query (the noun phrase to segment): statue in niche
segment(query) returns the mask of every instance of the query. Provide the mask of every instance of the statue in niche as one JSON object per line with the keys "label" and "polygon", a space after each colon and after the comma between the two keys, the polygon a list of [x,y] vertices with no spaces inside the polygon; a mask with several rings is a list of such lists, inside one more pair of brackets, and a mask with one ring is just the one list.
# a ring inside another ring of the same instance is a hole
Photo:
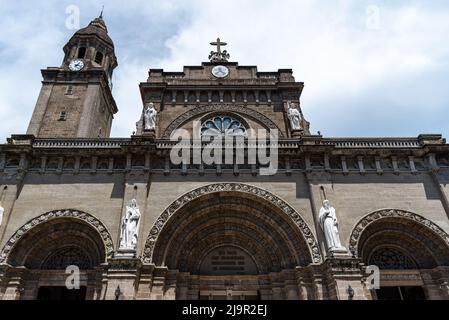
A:
{"label": "statue in niche", "polygon": [[287,116],[290,122],[290,126],[292,131],[299,130],[301,129],[301,115],[298,109],[292,106],[291,100],[287,102],[288,105]]}
{"label": "statue in niche", "polygon": [[137,242],[139,227],[139,223],[141,214],[135,199],[132,199],[130,205],[126,206],[126,211],[122,221],[121,230],[120,245],[120,249],[135,249]]}
{"label": "statue in niche", "polygon": [[155,130],[156,124],[157,111],[156,110],[153,103],[149,103],[149,104],[145,110],[144,111],[144,130]]}
{"label": "statue in niche", "polygon": [[323,205],[319,213],[319,222],[325,236],[326,244],[327,242],[327,247],[330,252],[337,251],[347,251],[341,244],[339,235],[338,222],[335,209],[331,206],[329,200],[324,200]]}

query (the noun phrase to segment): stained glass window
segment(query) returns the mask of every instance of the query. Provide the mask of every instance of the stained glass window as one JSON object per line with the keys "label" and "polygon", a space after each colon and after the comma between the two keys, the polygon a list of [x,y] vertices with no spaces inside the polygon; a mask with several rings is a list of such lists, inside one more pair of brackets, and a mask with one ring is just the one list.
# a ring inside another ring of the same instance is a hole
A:
{"label": "stained glass window", "polygon": [[201,136],[246,136],[247,134],[246,128],[241,124],[241,122],[229,116],[216,116],[203,122],[201,129]]}

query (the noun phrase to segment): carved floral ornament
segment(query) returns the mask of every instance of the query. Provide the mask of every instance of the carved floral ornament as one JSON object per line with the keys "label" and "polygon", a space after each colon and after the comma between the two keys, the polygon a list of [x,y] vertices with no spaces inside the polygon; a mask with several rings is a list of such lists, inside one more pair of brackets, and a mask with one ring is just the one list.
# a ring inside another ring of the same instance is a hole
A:
{"label": "carved floral ornament", "polygon": [[0,254],[0,263],[3,263],[7,261],[8,256],[14,247],[28,231],[35,227],[51,220],[59,218],[72,218],[80,220],[88,224],[96,230],[102,238],[105,248],[106,256],[108,257],[112,256],[113,251],[113,243],[111,235],[106,228],[98,219],[87,213],[76,210],[68,209],[66,210],[56,210],[45,213],[29,221],[14,233],[12,237],[7,242]]}
{"label": "carved floral ornament", "polygon": [[182,114],[170,123],[170,124],[165,130],[162,136],[163,139],[169,139],[173,131],[177,129],[185,123],[197,116],[211,112],[220,112],[224,113],[229,112],[233,112],[241,115],[245,115],[263,124],[266,128],[270,129],[274,129],[278,130],[279,134],[279,138],[285,137],[282,132],[273,121],[261,113],[246,107],[231,105],[222,105],[218,104],[216,105],[212,105],[200,106],[193,109]]}
{"label": "carved floral ornament", "polygon": [[218,192],[229,191],[240,192],[254,195],[267,201],[281,210],[287,215],[300,230],[309,248],[313,263],[318,263],[322,261],[317,242],[311,230],[307,225],[298,212],[284,201],[278,197],[265,190],[249,185],[237,183],[219,183],[198,188],[182,196],[172,203],[158,218],[152,228],[146,241],[145,246],[143,259],[145,263],[151,263],[156,242],[169,218],[186,204],[193,200],[205,195]]}
{"label": "carved floral ornament", "polygon": [[449,235],[437,225],[429,220],[417,214],[410,212],[402,210],[394,209],[385,209],[378,211],[374,212],[367,215],[361,220],[357,224],[354,228],[351,234],[350,239],[350,245],[349,247],[350,251],[357,254],[358,252],[359,241],[360,237],[365,229],[370,225],[375,222],[381,219],[388,218],[401,218],[411,220],[421,225],[421,226],[429,228],[432,231],[449,247]]}

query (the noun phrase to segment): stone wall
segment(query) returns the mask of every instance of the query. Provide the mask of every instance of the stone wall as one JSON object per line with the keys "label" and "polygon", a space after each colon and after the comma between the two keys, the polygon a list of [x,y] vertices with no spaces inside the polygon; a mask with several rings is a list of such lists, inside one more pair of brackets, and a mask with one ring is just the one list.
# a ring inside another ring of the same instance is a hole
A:
{"label": "stone wall", "polygon": [[[101,220],[111,233],[115,241],[117,240],[123,208],[132,198],[136,198],[142,213],[141,233],[138,252],[142,252],[144,243],[149,231],[158,217],[169,205],[188,192],[199,187],[222,182],[233,182],[253,185],[268,191],[281,198],[297,210],[316,235],[320,235],[321,231],[317,229],[314,217],[321,206],[323,195],[320,187],[324,187],[327,197],[336,209],[340,224],[340,234],[343,242],[347,247],[350,233],[357,222],[366,215],[377,210],[388,208],[407,210],[418,214],[432,221],[449,234],[449,223],[436,185],[427,173],[394,175],[390,174],[379,175],[373,174],[362,175],[352,174],[346,176],[334,174],[318,178],[295,173],[290,176],[282,175],[275,177],[257,177],[241,174],[237,176],[226,174],[218,177],[212,174],[202,176],[173,174],[169,175],[155,174],[148,178],[147,173],[140,176],[121,174],[91,174],[81,173],[77,175],[48,173],[44,174],[28,173],[23,180],[23,185],[8,184],[8,189],[4,191],[3,205],[6,210],[2,227],[2,247],[14,232],[29,220],[46,212],[59,209],[75,209],[87,212]],[[314,192],[310,198],[308,179]]]}

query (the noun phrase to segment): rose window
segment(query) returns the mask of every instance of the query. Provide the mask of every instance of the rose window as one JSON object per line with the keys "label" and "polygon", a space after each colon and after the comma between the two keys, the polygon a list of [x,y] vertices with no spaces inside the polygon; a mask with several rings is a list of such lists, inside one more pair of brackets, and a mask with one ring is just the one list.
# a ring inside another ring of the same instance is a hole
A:
{"label": "rose window", "polygon": [[241,124],[241,122],[229,116],[218,116],[204,121],[201,127],[201,136],[247,136],[246,128]]}

